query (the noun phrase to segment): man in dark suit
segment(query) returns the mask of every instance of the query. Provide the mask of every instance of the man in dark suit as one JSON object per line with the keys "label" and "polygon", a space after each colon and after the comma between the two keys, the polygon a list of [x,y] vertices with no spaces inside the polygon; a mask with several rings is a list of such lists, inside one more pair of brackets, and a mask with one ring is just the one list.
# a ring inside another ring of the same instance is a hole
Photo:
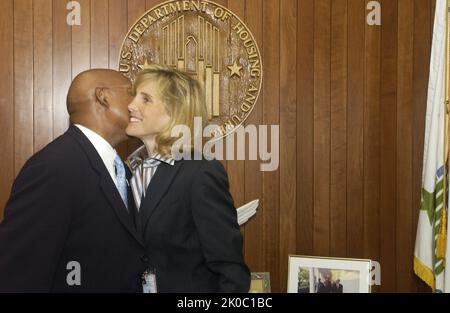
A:
{"label": "man in dark suit", "polygon": [[332,287],[331,292],[334,293],[343,293],[343,286],[340,282],[340,279],[337,279],[332,285]]}
{"label": "man in dark suit", "polygon": [[321,278],[319,278],[318,281],[317,289],[317,293],[325,293],[324,289],[324,285],[321,280]]}
{"label": "man in dark suit", "polygon": [[13,184],[11,195],[6,205],[4,219],[0,226],[0,292],[140,292],[142,288],[140,277],[145,268],[147,259],[142,238],[135,230],[135,210],[132,199],[128,194],[124,165],[113,148],[127,139],[125,129],[129,121],[127,106],[130,101],[130,82],[119,73],[111,70],[91,70],[80,74],[74,79],[68,93],[67,104],[71,125],[66,133],[56,139],[27,161]]}
{"label": "man in dark suit", "polygon": [[327,276],[326,274],[325,279],[323,290],[323,293],[331,293],[331,289],[332,287],[331,278],[328,274]]}

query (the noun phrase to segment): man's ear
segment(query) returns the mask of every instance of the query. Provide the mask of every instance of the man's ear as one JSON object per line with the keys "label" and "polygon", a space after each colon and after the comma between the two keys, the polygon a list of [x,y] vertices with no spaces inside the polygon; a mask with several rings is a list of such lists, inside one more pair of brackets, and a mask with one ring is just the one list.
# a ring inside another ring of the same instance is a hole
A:
{"label": "man's ear", "polygon": [[95,90],[95,95],[97,102],[99,102],[102,106],[109,107],[109,105],[107,93],[107,89],[106,88],[102,88],[98,87]]}

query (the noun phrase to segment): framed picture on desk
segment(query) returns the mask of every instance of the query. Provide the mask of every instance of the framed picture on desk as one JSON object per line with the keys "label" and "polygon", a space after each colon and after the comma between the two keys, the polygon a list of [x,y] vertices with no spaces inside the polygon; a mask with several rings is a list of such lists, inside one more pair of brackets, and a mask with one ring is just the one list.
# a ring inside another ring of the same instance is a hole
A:
{"label": "framed picture on desk", "polygon": [[371,268],[372,270],[371,260],[365,259],[350,259],[294,255],[289,255],[288,284],[287,289],[288,293],[370,293],[371,287]]}

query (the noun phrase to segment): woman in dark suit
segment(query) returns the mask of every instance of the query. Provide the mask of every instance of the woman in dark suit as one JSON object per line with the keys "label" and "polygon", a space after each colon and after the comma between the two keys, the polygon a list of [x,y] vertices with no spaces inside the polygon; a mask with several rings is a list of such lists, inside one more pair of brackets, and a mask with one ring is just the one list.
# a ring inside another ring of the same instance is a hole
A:
{"label": "woman in dark suit", "polygon": [[[133,174],[130,182],[137,209],[136,226],[143,236],[146,246],[146,254],[142,258],[148,269],[145,277],[151,277],[151,283],[156,280],[157,292],[249,292],[250,272],[243,259],[243,240],[237,220],[237,215],[229,189],[227,174],[219,161],[179,159],[180,155],[171,151],[182,151],[184,156],[193,154],[194,129],[194,117],[200,118],[206,122],[206,108],[201,87],[198,82],[185,73],[158,65],[152,65],[138,74],[133,87],[135,98],[129,106],[130,116],[130,123],[127,129],[128,135],[138,138],[145,144],[129,157],[127,162]],[[181,149],[172,149],[179,137],[172,137],[172,130],[178,125],[182,125],[193,133],[191,140],[185,141]]]}

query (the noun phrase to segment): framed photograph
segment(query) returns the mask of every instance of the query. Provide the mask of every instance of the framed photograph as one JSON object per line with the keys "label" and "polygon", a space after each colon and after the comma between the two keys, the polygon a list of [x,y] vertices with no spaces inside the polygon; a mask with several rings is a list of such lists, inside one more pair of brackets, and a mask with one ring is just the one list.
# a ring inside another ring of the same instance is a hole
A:
{"label": "framed photograph", "polygon": [[352,259],[291,255],[289,255],[288,284],[287,289],[288,293],[370,293],[371,287],[371,260],[365,259]]}
{"label": "framed photograph", "polygon": [[251,283],[249,292],[252,293],[269,293],[271,292],[270,281],[270,273],[268,272],[252,272],[251,275]]}

